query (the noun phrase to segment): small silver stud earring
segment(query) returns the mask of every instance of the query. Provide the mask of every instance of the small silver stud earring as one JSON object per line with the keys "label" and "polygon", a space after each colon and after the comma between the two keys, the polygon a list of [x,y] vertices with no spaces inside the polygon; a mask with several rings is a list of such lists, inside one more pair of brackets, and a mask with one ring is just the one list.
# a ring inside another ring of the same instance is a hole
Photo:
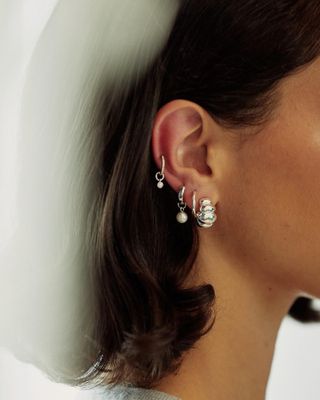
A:
{"label": "small silver stud earring", "polygon": [[161,155],[161,171],[158,171],[155,175],[155,177],[157,180],[158,181],[157,186],[159,189],[163,188],[164,184],[162,181],[163,181],[164,177],[165,160],[163,155]]}
{"label": "small silver stud earring", "polygon": [[195,217],[197,221],[197,225],[200,227],[207,228],[213,226],[213,225],[217,218],[217,216],[215,213],[216,209],[212,204],[211,200],[208,198],[201,198],[199,201],[200,205],[200,209],[197,213],[196,210],[196,206],[195,208],[196,203],[195,196],[196,191],[194,189],[192,199],[192,212]]}
{"label": "small silver stud earring", "polygon": [[188,216],[186,212],[184,210],[186,206],[186,204],[183,200],[183,196],[185,191],[185,186],[182,186],[179,191],[178,196],[179,201],[177,204],[180,210],[177,214],[176,217],[177,221],[180,223],[184,223],[188,220]]}

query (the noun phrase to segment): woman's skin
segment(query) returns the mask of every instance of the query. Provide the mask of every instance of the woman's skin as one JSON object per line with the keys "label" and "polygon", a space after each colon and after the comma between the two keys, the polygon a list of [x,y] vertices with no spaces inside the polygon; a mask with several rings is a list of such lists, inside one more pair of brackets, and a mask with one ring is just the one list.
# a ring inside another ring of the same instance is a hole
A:
{"label": "woman's skin", "polygon": [[197,189],[197,202],[202,197],[209,197],[216,208],[217,220],[212,228],[198,228],[200,236],[200,249],[194,268],[195,276],[189,281],[193,283],[211,282],[216,292],[216,321],[211,331],[197,342],[193,349],[186,353],[178,374],[166,376],[156,388],[186,400],[264,400],[279,327],[290,306],[299,295],[320,297],[320,132],[320,57],[299,72],[282,80],[279,87],[282,97],[274,117],[255,134],[256,128],[247,128],[237,132],[222,128],[199,104],[184,100],[174,100],[166,104],[158,112],[153,126],[152,149],[155,161],[161,169],[161,153],[165,156],[165,184],[169,185],[178,193],[181,184],[186,185],[185,197],[188,207],[192,208],[192,190]]}

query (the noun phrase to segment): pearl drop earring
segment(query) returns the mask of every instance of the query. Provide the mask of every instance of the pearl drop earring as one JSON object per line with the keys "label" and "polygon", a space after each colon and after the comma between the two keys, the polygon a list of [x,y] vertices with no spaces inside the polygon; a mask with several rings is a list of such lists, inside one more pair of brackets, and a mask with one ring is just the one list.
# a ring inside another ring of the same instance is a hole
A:
{"label": "pearl drop earring", "polygon": [[[163,155],[161,155],[161,171],[158,171],[155,175],[155,177],[157,180],[158,181],[157,186],[159,189],[163,188],[164,184],[162,181],[164,180],[164,176],[165,160]],[[160,179],[159,177],[160,175]]]}
{"label": "pearl drop earring", "polygon": [[188,220],[188,216],[186,212],[183,210],[186,208],[186,204],[183,200],[183,196],[185,191],[185,186],[182,186],[179,191],[178,196],[179,201],[177,204],[180,210],[177,214],[176,217],[177,221],[180,223],[184,223]]}

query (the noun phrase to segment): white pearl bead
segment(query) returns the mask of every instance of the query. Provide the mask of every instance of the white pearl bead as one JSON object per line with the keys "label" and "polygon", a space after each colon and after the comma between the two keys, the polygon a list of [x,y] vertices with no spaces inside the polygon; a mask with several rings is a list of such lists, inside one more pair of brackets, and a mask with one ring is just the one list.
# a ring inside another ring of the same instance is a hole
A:
{"label": "white pearl bead", "polygon": [[181,211],[176,215],[177,222],[178,221],[180,223],[184,223],[188,220],[188,216],[185,212]]}
{"label": "white pearl bead", "polygon": [[162,188],[164,185],[162,181],[160,181],[157,183],[157,187],[159,188]]}

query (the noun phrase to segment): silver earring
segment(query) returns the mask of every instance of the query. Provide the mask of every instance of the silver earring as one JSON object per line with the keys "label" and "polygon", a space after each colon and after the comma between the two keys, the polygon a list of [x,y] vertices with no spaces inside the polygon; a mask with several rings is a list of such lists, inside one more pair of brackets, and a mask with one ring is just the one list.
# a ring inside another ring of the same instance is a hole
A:
{"label": "silver earring", "polygon": [[192,212],[196,219],[198,226],[205,228],[213,226],[213,225],[217,218],[217,216],[215,213],[216,209],[212,204],[211,200],[208,198],[201,198],[199,201],[200,205],[200,209],[197,213],[195,206],[196,202],[195,197],[195,191],[196,193],[195,189],[193,192],[192,201]]}
{"label": "silver earring", "polygon": [[183,200],[183,196],[185,191],[185,186],[182,186],[179,191],[178,196],[179,201],[177,204],[180,210],[177,214],[176,217],[177,221],[180,223],[184,223],[188,220],[188,216],[186,212],[184,210],[186,206],[186,204]]}
{"label": "silver earring", "polygon": [[[157,186],[159,189],[163,188],[164,184],[162,181],[163,181],[164,177],[165,160],[163,155],[161,155],[161,171],[158,171],[155,175],[155,177],[157,180],[158,181]],[[160,179],[159,177],[160,175]]]}

